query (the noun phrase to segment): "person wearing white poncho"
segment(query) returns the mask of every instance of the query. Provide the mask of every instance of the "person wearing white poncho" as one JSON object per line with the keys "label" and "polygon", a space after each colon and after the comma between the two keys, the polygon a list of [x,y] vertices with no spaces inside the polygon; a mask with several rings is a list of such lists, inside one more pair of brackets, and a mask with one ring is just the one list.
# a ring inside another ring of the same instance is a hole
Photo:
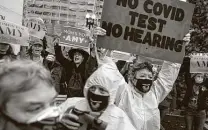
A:
{"label": "person wearing white poncho", "polygon": [[156,80],[154,82],[153,79],[154,79],[153,75],[152,66],[151,64],[146,62],[142,63],[139,63],[134,65],[132,74],[129,83],[130,84],[124,83],[119,87],[119,91],[118,91],[115,104],[120,108],[125,111],[131,120],[132,124],[134,125],[137,130],[160,130],[160,116],[158,107],[159,103],[163,101],[164,99],[172,89],[174,83],[178,75],[180,67],[180,64],[171,63],[171,62],[164,61],[163,64],[162,68]]}
{"label": "person wearing white poncho", "polygon": [[[101,112],[101,114],[98,118],[98,119],[107,123],[108,124],[106,128],[106,130],[136,130],[134,126],[132,124],[130,120],[123,110],[114,105],[116,95],[118,88],[119,83],[123,78],[118,70],[114,62],[110,59],[111,60],[108,59],[105,64],[104,64],[97,69],[88,79],[84,88],[84,93],[85,97],[84,99],[77,102],[75,104],[75,108],[80,108],[77,110],[92,112]],[[69,99],[67,104],[71,104],[70,105],[74,104],[73,100],[76,98]],[[86,130],[86,125],[84,124],[78,129],[81,130]],[[91,128],[94,130],[100,130],[102,129]],[[108,94],[109,95],[109,99],[105,98],[106,95],[106,98]],[[89,123],[87,126],[88,130],[89,128]],[[96,95],[98,94],[99,96]]]}

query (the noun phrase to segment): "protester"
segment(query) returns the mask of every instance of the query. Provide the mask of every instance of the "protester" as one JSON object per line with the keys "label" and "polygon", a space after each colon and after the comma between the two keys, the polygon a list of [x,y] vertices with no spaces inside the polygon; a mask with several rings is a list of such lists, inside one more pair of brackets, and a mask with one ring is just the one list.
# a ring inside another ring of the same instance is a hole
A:
{"label": "protester", "polygon": [[31,61],[16,61],[3,65],[0,71],[0,130],[18,130],[26,128],[32,130],[26,123],[28,120],[41,111],[49,106],[52,101],[57,94],[52,83],[52,80],[48,71],[41,66]]}
{"label": "protester", "polygon": [[69,97],[83,97],[83,88],[85,83],[87,79],[87,77],[85,77],[85,64],[89,56],[89,54],[83,50],[81,49],[71,49],[68,53],[69,56],[72,61],[70,61],[64,57],[61,50],[61,45],[60,47],[57,43],[55,47],[56,58],[63,67],[64,67],[66,76],[62,76],[62,84],[64,85],[65,93]]}
{"label": "protester", "polygon": [[185,107],[185,112],[186,112],[185,116],[186,128],[188,130],[203,130],[206,118],[207,101],[208,95],[208,91],[207,84],[205,84],[206,79],[205,78],[205,74],[201,73],[191,74],[190,73],[186,75],[186,79],[187,89],[183,102]]}
{"label": "protester", "polygon": [[[104,126],[108,125],[107,126],[105,130],[136,130],[131,123],[127,115],[119,108],[114,105],[116,94],[118,87],[119,80],[117,79],[123,79],[116,67],[116,66],[113,62],[113,61],[109,64],[105,64],[100,67],[91,75],[87,81],[85,86],[84,91],[85,98],[82,100],[77,102],[75,106],[75,112],[79,110],[79,113],[87,113],[85,114],[78,114],[79,118],[78,122],[82,123],[82,126],[78,129],[81,130],[91,129],[96,130],[104,130]],[[96,121],[100,122],[100,123],[96,125]],[[93,112],[94,113],[94,121],[93,118]],[[119,77],[115,77],[116,74]],[[98,113],[96,117],[95,113]],[[107,125],[104,125],[106,121]]]}
{"label": "protester", "polygon": [[46,68],[51,72],[51,75],[53,79],[55,86],[57,92],[60,93],[60,85],[62,73],[63,68],[62,67],[60,63],[56,60],[55,56],[55,52],[53,48],[47,48],[46,51],[48,54],[44,60],[43,63]]}
{"label": "protester", "polygon": [[[44,127],[46,125],[40,122],[35,122],[36,117],[45,111],[51,109],[50,105],[54,100],[57,95],[57,93],[53,84],[53,81],[51,77],[50,72],[46,70],[43,66],[37,63],[30,60],[28,61],[19,61],[17,60],[12,62],[3,64],[0,70],[0,130],[42,130]],[[66,115],[61,116],[63,117],[57,119],[55,126],[62,124],[62,118],[77,119],[78,117],[75,115],[69,113]],[[67,121],[68,128],[64,127],[63,130],[71,130],[74,128],[68,125],[74,125],[74,122]],[[59,127],[54,127],[57,128]]]}
{"label": "protester", "polygon": [[124,83],[121,85],[117,94],[116,103],[116,105],[127,113],[133,124],[136,128],[138,130],[159,130],[160,128],[160,119],[158,107],[159,103],[163,101],[164,99],[172,89],[172,87],[177,77],[179,71],[180,65],[178,64],[173,63],[165,61],[164,61],[163,65],[159,74],[156,80],[154,81],[152,66],[151,64],[146,62],[134,64],[133,69],[129,83],[129,84]]}
{"label": "protester", "polygon": [[30,48],[28,50],[28,59],[30,59],[40,64],[43,64],[43,59],[45,59],[41,56],[41,52],[42,53],[44,49],[43,48],[43,41],[37,38],[34,38],[32,39],[30,44],[31,44]]}
{"label": "protester", "polygon": [[[61,46],[59,46],[59,40],[57,37],[54,41],[56,58],[63,67],[65,71],[65,75],[63,77],[62,75],[61,84],[63,85],[61,85],[68,97],[83,97],[83,91],[84,85],[90,74],[86,74],[87,71],[86,70],[87,63],[86,63],[89,57],[89,55],[87,52],[80,48],[74,49],[69,50],[68,54],[71,60],[71,61],[65,58],[62,53],[61,48]],[[96,28],[94,32],[93,30],[94,35],[102,35],[106,33],[102,28]],[[92,38],[91,40],[93,40]]]}
{"label": "protester", "polygon": [[5,61],[10,61],[15,59],[16,57],[14,53],[13,49],[11,45],[7,43],[0,43],[0,61],[1,63]]}

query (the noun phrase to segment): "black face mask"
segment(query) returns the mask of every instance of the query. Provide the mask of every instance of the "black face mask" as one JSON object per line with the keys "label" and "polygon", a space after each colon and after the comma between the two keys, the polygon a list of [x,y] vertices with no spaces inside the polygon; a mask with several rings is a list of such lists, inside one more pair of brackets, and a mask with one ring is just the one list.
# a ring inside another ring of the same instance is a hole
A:
{"label": "black face mask", "polygon": [[[100,112],[104,110],[108,107],[109,103],[109,100],[110,96],[109,95],[107,96],[99,95],[95,94],[89,90],[87,96],[88,102],[90,107],[93,112]],[[96,101],[100,102],[98,107],[97,108],[93,108],[95,107],[91,105],[93,104],[95,105],[99,103],[95,103],[98,102]],[[95,101],[94,103],[92,102]]]}
{"label": "black face mask", "polygon": [[148,79],[137,79],[137,82],[135,88],[136,86],[136,89],[143,93],[146,93],[150,91],[153,81]]}

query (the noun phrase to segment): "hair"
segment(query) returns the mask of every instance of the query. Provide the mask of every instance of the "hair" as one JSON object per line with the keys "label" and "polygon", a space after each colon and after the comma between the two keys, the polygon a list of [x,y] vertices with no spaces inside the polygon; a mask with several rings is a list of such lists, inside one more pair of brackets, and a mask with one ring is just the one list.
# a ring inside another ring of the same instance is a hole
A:
{"label": "hair", "polygon": [[132,74],[133,72],[135,75],[135,72],[140,70],[145,69],[149,70],[152,74],[154,74],[153,69],[153,65],[151,63],[147,62],[142,62],[144,63],[135,63],[133,66]]}
{"label": "hair", "polygon": [[0,69],[0,110],[4,108],[6,103],[10,99],[12,95],[17,93],[26,92],[33,89],[36,85],[38,83],[41,81],[49,85],[47,86],[54,87],[53,81],[51,77],[50,72],[48,71],[42,66],[30,60],[17,60],[15,61],[3,64]]}

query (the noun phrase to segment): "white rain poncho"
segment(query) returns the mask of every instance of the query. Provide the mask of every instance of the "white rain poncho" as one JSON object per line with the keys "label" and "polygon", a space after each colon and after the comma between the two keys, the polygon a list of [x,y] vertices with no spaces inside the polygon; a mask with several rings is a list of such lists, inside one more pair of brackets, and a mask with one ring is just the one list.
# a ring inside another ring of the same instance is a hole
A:
{"label": "white rain poncho", "polygon": [[143,96],[135,91],[133,85],[132,87],[131,81],[129,84],[125,83],[121,84],[119,88],[116,99],[116,105],[127,113],[128,116],[137,130],[160,130],[160,115],[158,107],[159,103],[164,100],[164,99],[169,93],[172,89],[172,87],[178,75],[180,67],[180,65],[178,64],[167,62],[165,61],[160,72],[156,81],[154,81],[152,87],[149,92],[143,95]]}
{"label": "white rain poncho", "polygon": [[[104,87],[109,91],[110,95],[110,99],[108,107],[106,109],[99,118],[99,119],[104,121],[108,123],[106,130],[136,130],[134,126],[132,124],[130,120],[126,114],[121,109],[114,105],[116,95],[118,87],[118,82],[120,82],[123,78],[120,74],[116,67],[115,63],[111,62],[104,64],[100,67],[91,75],[87,81],[84,89],[84,93],[85,97],[87,97],[87,93],[90,86],[91,87],[93,85],[100,85]],[[86,98],[79,102],[78,100],[77,104],[87,104],[85,110],[88,109],[88,111],[91,111],[88,103]],[[67,102],[71,102],[69,98]]]}

